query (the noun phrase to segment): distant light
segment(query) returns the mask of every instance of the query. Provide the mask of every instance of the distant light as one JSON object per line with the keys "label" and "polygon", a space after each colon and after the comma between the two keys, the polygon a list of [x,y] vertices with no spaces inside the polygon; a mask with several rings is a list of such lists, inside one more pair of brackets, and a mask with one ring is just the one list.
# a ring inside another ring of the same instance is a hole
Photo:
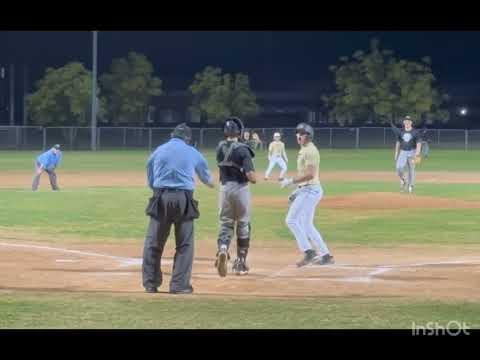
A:
{"label": "distant light", "polygon": [[465,107],[464,107],[460,109],[460,115],[465,116],[468,114],[468,109]]}

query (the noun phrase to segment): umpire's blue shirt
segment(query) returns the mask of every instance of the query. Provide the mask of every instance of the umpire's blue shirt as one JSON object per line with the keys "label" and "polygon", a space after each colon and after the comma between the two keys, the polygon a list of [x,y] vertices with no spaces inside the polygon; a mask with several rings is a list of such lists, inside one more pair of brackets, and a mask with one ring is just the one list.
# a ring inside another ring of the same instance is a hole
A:
{"label": "umpire's blue shirt", "polygon": [[62,158],[62,154],[63,153],[59,152],[55,154],[53,149],[50,149],[37,157],[36,161],[42,165],[44,169],[51,170],[57,167],[59,164]]}
{"label": "umpire's blue shirt", "polygon": [[206,184],[212,182],[211,176],[206,159],[193,147],[187,144],[183,140],[176,138],[172,138],[171,140],[157,148],[148,159],[147,166],[147,173],[148,183],[151,189],[166,188],[171,188],[189,190],[193,191],[195,187],[194,174],[196,173],[201,181]]}

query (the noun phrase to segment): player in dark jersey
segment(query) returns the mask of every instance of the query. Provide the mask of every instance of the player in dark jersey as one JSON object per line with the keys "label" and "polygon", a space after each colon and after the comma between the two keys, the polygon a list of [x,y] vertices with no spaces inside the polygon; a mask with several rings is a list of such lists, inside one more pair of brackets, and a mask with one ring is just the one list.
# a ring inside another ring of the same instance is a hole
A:
{"label": "player in dark jersey", "polygon": [[403,128],[399,129],[391,122],[392,129],[397,139],[395,146],[395,153],[396,169],[397,173],[400,178],[400,189],[402,192],[407,191],[412,194],[415,184],[415,164],[413,160],[416,156],[420,156],[422,143],[422,132],[413,128],[413,122],[409,115],[403,119]]}

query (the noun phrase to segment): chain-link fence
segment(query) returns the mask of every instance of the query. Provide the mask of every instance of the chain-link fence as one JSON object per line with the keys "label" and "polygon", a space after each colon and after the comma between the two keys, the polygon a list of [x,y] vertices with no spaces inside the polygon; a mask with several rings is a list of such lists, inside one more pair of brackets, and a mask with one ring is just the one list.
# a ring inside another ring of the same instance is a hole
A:
{"label": "chain-link fence", "polygon": [[[65,150],[89,150],[91,146],[91,127],[54,127],[0,126],[0,150],[36,150],[45,149],[57,143],[62,145]],[[392,148],[396,140],[391,128],[373,127],[361,127],[359,128],[315,128],[315,143],[322,148],[351,148],[355,149],[382,148]],[[97,149],[103,150],[126,149],[143,149],[152,150],[169,139],[173,128],[110,127],[102,127],[97,129]],[[455,149],[480,149],[480,130],[446,129],[428,129],[425,136],[432,148]],[[295,128],[262,128],[253,130],[259,135],[262,142],[261,149],[266,149],[270,141],[272,141],[274,132],[280,132],[287,148],[297,148]],[[223,137],[223,132],[221,128],[193,128],[193,143],[200,148],[214,148]]]}

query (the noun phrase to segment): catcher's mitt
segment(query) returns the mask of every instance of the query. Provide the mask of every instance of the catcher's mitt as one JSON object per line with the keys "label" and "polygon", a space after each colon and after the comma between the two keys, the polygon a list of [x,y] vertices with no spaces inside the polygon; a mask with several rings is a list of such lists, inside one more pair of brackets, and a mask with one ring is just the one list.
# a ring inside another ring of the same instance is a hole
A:
{"label": "catcher's mitt", "polygon": [[422,161],[422,157],[420,156],[416,156],[411,158],[411,163],[415,165],[417,165],[421,163]]}

